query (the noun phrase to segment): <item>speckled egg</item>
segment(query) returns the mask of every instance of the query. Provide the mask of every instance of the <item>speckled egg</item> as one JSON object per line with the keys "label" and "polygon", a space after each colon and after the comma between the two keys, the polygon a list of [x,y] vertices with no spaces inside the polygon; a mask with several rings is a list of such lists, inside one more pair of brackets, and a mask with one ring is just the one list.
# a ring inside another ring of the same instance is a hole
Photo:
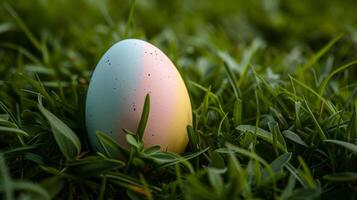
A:
{"label": "speckled egg", "polygon": [[108,134],[122,146],[127,147],[126,136],[122,129],[127,129],[133,132],[137,129],[141,116],[146,94],[150,94],[150,111],[143,139],[145,148],[155,145],[160,145],[162,150],[179,153],[183,152],[188,142],[186,126],[192,124],[192,116],[191,105],[188,93],[183,80],[175,66],[167,56],[159,49],[147,42],[136,39],[127,39],[114,44],[102,57],[96,67],[92,76],[89,86],[86,101],[86,123],[89,139],[92,146],[95,150],[100,150],[100,146],[96,135],[96,131],[101,131]]}

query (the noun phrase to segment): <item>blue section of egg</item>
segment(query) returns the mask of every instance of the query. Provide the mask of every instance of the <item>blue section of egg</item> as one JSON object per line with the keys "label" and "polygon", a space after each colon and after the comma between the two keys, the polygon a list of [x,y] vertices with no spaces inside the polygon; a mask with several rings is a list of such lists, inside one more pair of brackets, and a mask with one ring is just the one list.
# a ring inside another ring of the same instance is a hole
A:
{"label": "blue section of egg", "polygon": [[134,39],[128,39],[114,45],[102,56],[93,73],[90,85],[88,89],[86,107],[86,124],[90,141],[93,147],[99,147],[95,131],[98,130],[106,133],[115,139],[116,133],[119,132],[118,128],[113,126],[119,123],[117,122],[119,113],[123,114],[124,107],[130,104],[129,100],[132,95],[135,88],[140,82],[140,77],[137,75],[140,74],[142,63],[142,50],[139,45],[137,45]]}

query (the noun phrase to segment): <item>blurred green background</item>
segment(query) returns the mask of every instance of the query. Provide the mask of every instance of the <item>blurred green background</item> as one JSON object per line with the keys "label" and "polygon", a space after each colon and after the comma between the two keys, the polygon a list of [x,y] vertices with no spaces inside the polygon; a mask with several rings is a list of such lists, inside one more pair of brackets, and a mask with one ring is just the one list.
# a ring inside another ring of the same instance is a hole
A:
{"label": "blurred green background", "polygon": [[[341,53],[347,56],[356,51],[357,35],[357,16],[355,12],[357,5],[353,0],[336,1],[310,0],[293,1],[273,0],[257,0],[247,1],[225,0],[221,1],[199,0],[195,1],[185,0],[168,1],[162,0],[137,1],[132,25],[127,36],[125,36],[125,30],[130,9],[130,1],[107,1],[83,0],[75,1],[57,0],[53,1],[41,0],[17,0],[8,2],[18,13],[36,38],[40,41],[47,41],[49,50],[54,51],[53,62],[63,65],[68,61],[62,58],[73,56],[78,59],[76,64],[78,68],[92,68],[103,52],[115,42],[128,36],[148,39],[158,45],[165,45],[170,44],[179,54],[189,50],[192,45],[204,43],[200,46],[211,45],[231,51],[238,51],[255,38],[259,37],[273,48],[289,50],[294,49],[304,49],[300,51],[316,51],[332,38],[341,33],[348,33],[344,40],[351,40],[350,46],[345,46]],[[10,42],[27,48],[35,54],[39,52],[34,49],[25,35],[17,25],[12,16],[1,5],[0,12],[1,26],[0,30],[2,43]],[[1,60],[11,62],[11,57],[1,49]]]}
{"label": "blurred green background", "polygon": [[[47,76],[41,77],[42,72],[46,73],[57,72],[53,75],[59,80],[79,79],[84,77],[87,81],[98,60],[109,47],[118,41],[127,38],[139,38],[147,40],[162,49],[173,61],[187,80],[202,81],[199,77],[221,64],[221,60],[215,56],[220,50],[228,54],[238,63],[243,59],[245,51],[251,46],[258,50],[255,61],[251,61],[256,67],[258,71],[270,68],[286,77],[290,73],[307,61],[306,57],[316,52],[331,40],[340,34],[344,34],[341,43],[336,44],[329,57],[329,63],[340,64],[356,58],[357,44],[357,16],[356,12],[357,4],[352,0],[337,1],[311,0],[294,1],[272,0],[261,0],[243,1],[227,0],[221,1],[199,0],[195,1],[185,0],[168,1],[162,0],[137,0],[130,18],[130,4],[129,0],[113,1],[105,0],[101,1],[89,0],[68,1],[64,0],[49,1],[45,0],[27,0],[7,1],[2,0],[0,8],[0,72],[2,79],[8,80],[20,70],[11,70],[19,56],[19,52],[25,54],[23,61],[25,65],[20,69],[29,75],[40,72],[40,78],[46,80]],[[317,73],[328,72],[331,68],[324,65],[315,68]],[[210,78],[206,83],[214,84]],[[356,70],[351,70],[350,74],[355,74]],[[40,68],[45,65],[46,69]]]}

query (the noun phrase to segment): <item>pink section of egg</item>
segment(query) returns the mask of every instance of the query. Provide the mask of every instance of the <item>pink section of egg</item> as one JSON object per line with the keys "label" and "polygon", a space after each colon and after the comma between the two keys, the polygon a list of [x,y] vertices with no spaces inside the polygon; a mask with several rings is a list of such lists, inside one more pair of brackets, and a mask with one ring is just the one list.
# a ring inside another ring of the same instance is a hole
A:
{"label": "pink section of egg", "polygon": [[[188,142],[188,137],[186,131],[186,126],[192,124],[192,120],[191,107],[187,91],[183,81],[179,73],[169,58],[156,47],[146,42],[141,42],[140,50],[143,57],[139,81],[133,90],[133,95],[130,99],[130,106],[126,109],[126,113],[120,116],[118,120],[119,130],[125,128],[135,132],[140,119],[146,94],[150,94],[150,111],[147,125],[144,134],[144,144],[146,148],[155,145],[160,145],[162,149],[178,153],[182,153]],[[119,136],[119,142],[123,145],[127,146],[125,139]]]}

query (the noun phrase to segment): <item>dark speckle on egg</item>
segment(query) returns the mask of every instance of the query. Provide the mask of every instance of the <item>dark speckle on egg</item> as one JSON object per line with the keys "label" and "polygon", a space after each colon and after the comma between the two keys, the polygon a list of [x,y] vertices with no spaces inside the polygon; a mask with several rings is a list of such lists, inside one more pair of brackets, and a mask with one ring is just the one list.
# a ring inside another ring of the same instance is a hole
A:
{"label": "dark speckle on egg", "polygon": [[152,75],[150,74],[149,72],[148,76]]}
{"label": "dark speckle on egg", "polygon": [[132,107],[133,107],[133,111],[136,111],[136,104],[133,104]]}

